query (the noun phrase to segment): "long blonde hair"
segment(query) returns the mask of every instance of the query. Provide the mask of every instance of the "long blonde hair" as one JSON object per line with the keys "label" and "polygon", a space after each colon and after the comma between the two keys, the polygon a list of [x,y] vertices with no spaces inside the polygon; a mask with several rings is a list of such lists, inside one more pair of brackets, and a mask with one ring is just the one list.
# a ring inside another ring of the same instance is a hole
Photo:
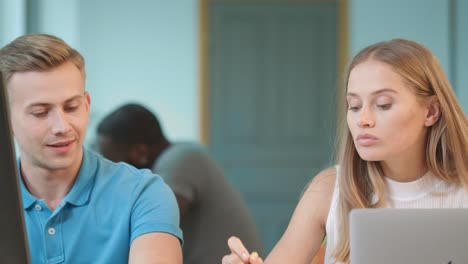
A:
{"label": "long blonde hair", "polygon": [[[370,59],[380,61],[392,67],[394,71],[400,74],[408,88],[412,90],[416,96],[423,98],[433,97],[439,102],[441,114],[437,122],[432,126],[428,128],[426,140],[426,162],[429,170],[444,181],[459,184],[468,190],[468,152],[467,148],[468,140],[468,120],[463,111],[445,74],[436,57],[425,47],[415,42],[401,39],[395,39],[390,41],[377,43],[362,50],[355,56],[348,67],[342,96],[345,96],[350,74],[355,66]],[[345,262],[349,261],[349,212],[355,208],[375,208],[387,206],[384,177],[382,168],[379,162],[365,161],[358,154],[346,122],[343,119],[338,154],[338,161],[340,165],[339,186],[338,218],[339,228],[337,243],[333,253],[337,261]],[[346,117],[346,110],[342,109],[343,113]],[[379,199],[372,199],[375,195]]]}

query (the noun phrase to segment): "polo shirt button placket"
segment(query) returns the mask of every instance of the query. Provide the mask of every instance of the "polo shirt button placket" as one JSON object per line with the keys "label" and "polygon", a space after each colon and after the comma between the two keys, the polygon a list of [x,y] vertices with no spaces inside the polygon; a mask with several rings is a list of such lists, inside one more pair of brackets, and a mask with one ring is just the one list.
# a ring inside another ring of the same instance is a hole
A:
{"label": "polo shirt button placket", "polygon": [[63,242],[61,216],[56,217],[51,219],[46,223],[45,230],[45,239],[47,262],[49,264],[55,264],[62,263],[65,259]]}
{"label": "polo shirt button placket", "polygon": [[45,231],[46,235],[45,239],[46,247],[47,263],[54,264],[63,263],[65,257],[63,249],[63,243],[61,229],[61,224],[54,221],[47,226]]}

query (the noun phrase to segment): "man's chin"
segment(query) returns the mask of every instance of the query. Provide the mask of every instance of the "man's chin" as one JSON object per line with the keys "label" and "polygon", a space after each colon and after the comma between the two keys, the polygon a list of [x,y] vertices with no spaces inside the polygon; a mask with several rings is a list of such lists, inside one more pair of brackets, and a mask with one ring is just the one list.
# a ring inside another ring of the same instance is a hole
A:
{"label": "man's chin", "polygon": [[70,168],[73,164],[72,162],[48,162],[44,164],[43,163],[43,167],[48,170],[54,171],[65,170]]}
{"label": "man's chin", "polygon": [[41,163],[41,167],[48,170],[54,170],[52,171],[71,169],[69,168],[73,167],[77,159],[76,156],[72,156],[66,155],[68,156],[56,157],[51,157],[43,159],[40,163]]}

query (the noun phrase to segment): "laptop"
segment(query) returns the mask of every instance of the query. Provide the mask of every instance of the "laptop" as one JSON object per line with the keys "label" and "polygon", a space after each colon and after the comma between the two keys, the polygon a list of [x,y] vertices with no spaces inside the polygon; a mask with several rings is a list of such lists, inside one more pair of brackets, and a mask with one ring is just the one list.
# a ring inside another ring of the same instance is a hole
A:
{"label": "laptop", "polygon": [[9,118],[8,101],[6,97],[6,89],[3,84],[1,73],[0,74],[0,211],[2,215],[0,217],[0,227],[1,231],[0,240],[0,263],[5,264],[17,264],[30,263],[24,222],[23,209],[20,193],[20,188],[14,148],[13,140]]}
{"label": "laptop", "polygon": [[352,211],[350,215],[350,254],[351,264],[464,264],[468,263],[468,209],[358,209]]}

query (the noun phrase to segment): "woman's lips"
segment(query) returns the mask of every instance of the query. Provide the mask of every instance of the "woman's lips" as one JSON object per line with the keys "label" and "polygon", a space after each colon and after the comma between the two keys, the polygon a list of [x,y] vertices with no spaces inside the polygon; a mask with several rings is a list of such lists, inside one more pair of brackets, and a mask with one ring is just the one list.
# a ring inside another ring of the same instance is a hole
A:
{"label": "woman's lips", "polygon": [[364,133],[357,136],[356,142],[361,146],[370,146],[374,144],[378,141],[377,137],[376,137],[370,134]]}

